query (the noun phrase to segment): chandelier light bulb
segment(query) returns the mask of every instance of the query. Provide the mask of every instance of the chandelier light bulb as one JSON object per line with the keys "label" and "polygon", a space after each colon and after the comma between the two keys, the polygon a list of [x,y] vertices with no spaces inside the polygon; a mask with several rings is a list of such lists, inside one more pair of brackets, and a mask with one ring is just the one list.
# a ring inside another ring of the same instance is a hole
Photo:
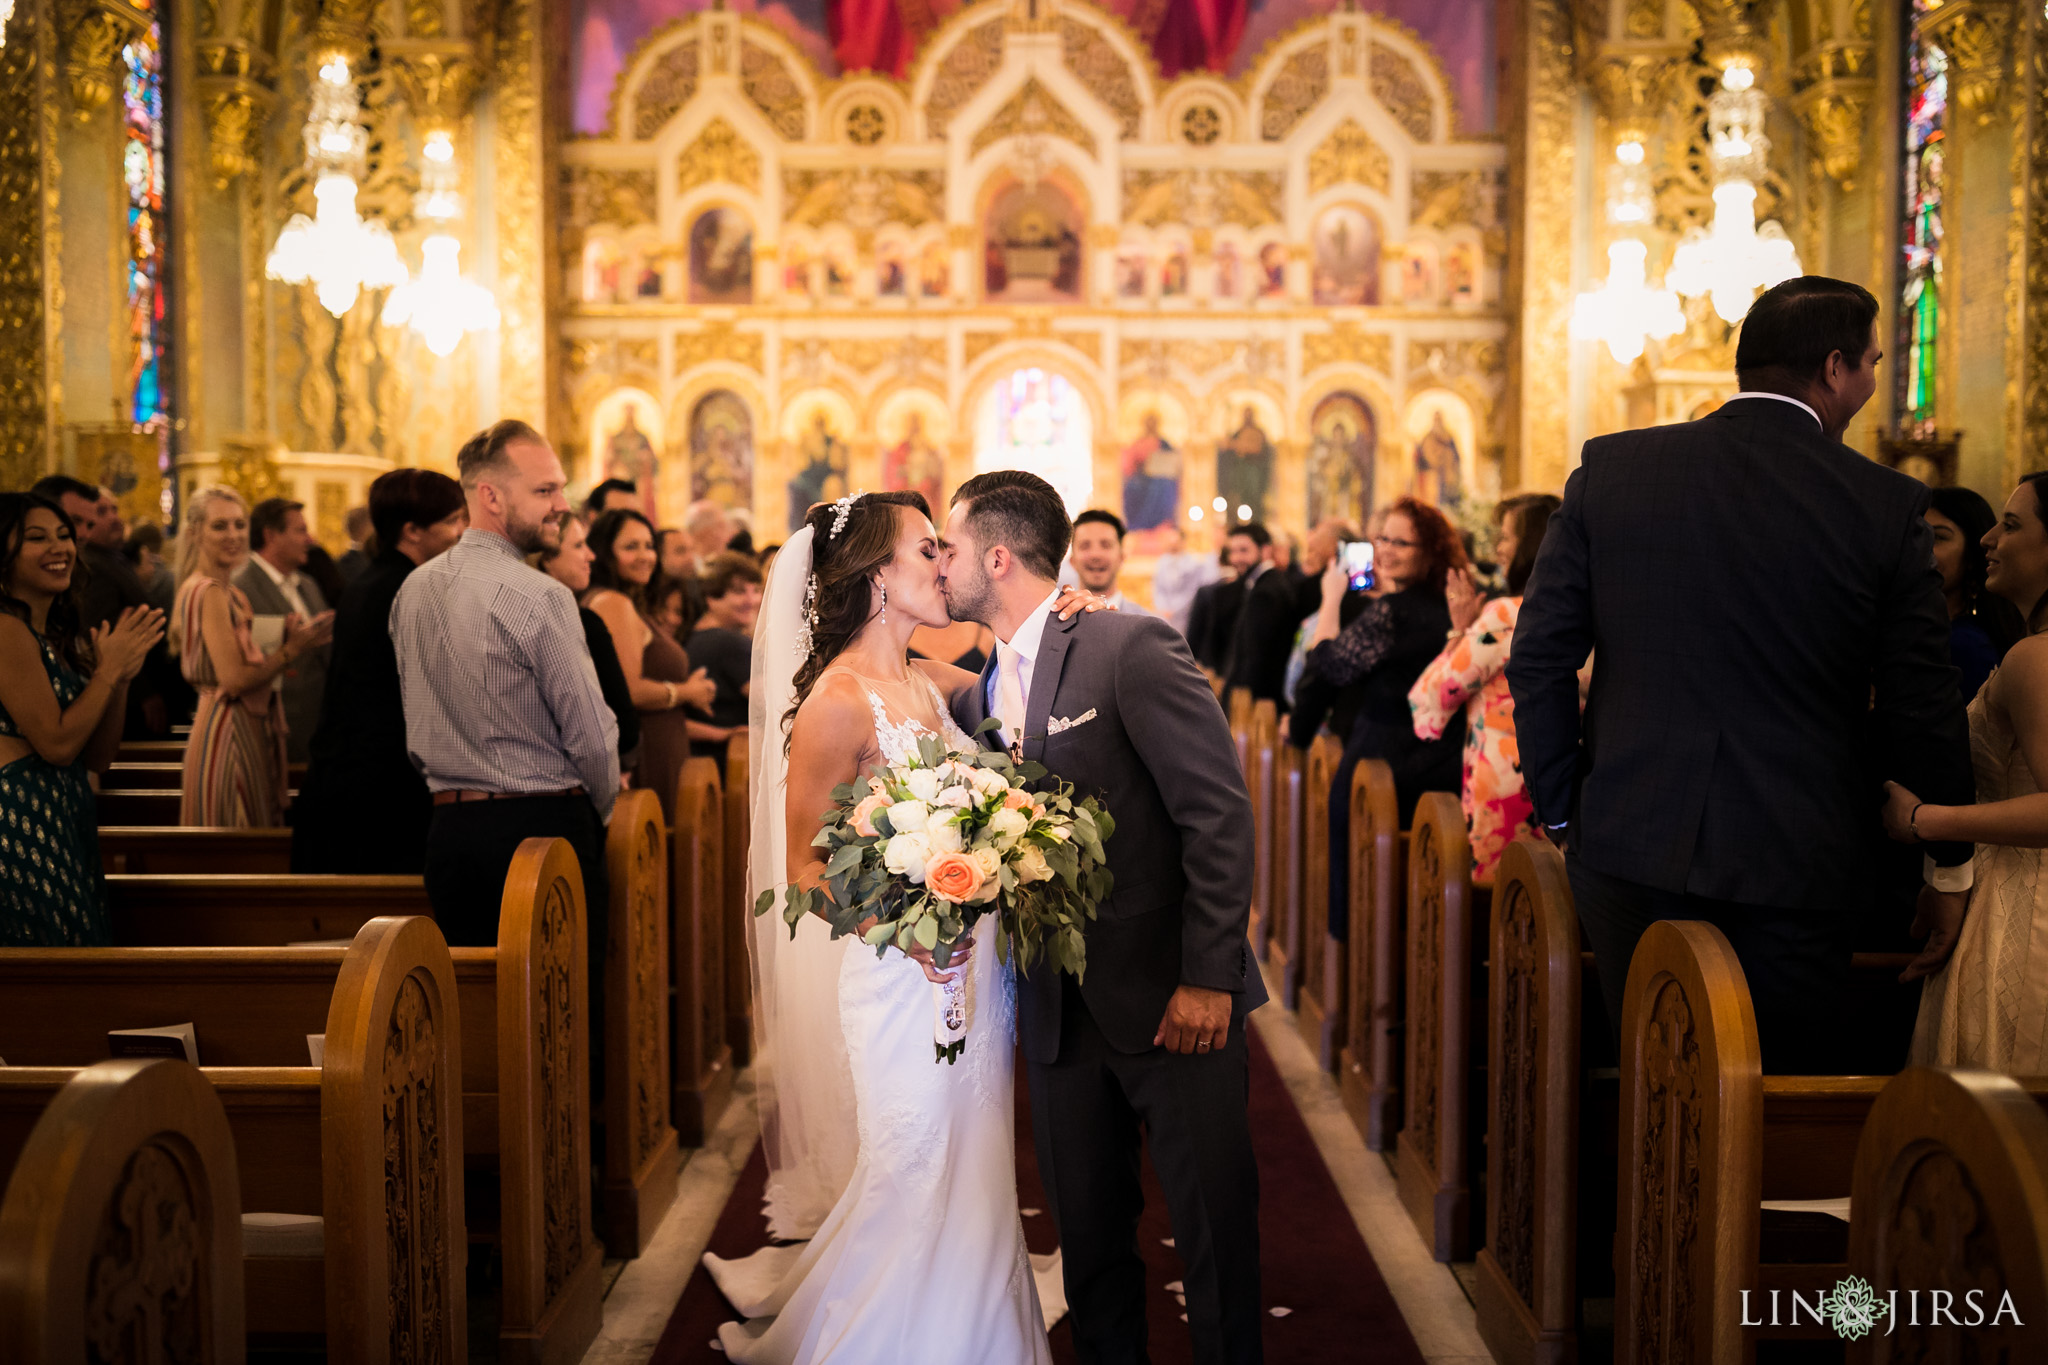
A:
{"label": "chandelier light bulb", "polygon": [[1648,337],[1667,338],[1685,331],[1685,320],[1675,295],[1668,289],[1653,289],[1646,283],[1647,246],[1640,240],[1626,238],[1613,241],[1608,248],[1609,274],[1602,286],[1575,298],[1569,333],[1574,339],[1604,341],[1617,364],[1632,364],[1643,352]]}
{"label": "chandelier light bulb", "polygon": [[1201,522],[1204,518],[1204,509],[1198,504],[1191,504],[1187,510],[1188,519],[1192,522]]}
{"label": "chandelier light bulb", "polygon": [[419,277],[394,289],[386,301],[381,320],[388,326],[411,325],[437,357],[451,354],[465,334],[498,326],[500,312],[489,290],[462,277],[458,261],[460,243],[452,235],[436,234],[421,242],[422,262]]}
{"label": "chandelier light bulb", "polygon": [[1693,229],[1676,250],[1666,279],[1671,288],[1688,297],[1708,296],[1718,317],[1731,325],[1740,322],[1759,291],[1803,273],[1796,249],[1776,221],[1757,227],[1754,210],[1757,188],[1747,180],[1731,179],[1714,186],[1716,211],[1710,232]]}
{"label": "chandelier light bulb", "polygon": [[463,210],[463,200],[459,190],[459,171],[455,163],[455,151],[451,132],[438,129],[427,133],[422,149],[423,161],[419,193],[416,198],[415,211],[418,216],[432,223],[447,224],[460,217]]}
{"label": "chandelier light bulb", "polygon": [[314,283],[319,301],[335,318],[344,315],[353,305],[362,289],[388,288],[404,282],[408,276],[394,240],[382,221],[363,221],[356,212],[357,187],[353,179],[336,171],[323,174],[315,186],[316,216],[296,215],[287,223],[266,262],[266,276],[287,284]]}
{"label": "chandelier light bulb", "polygon": [[1216,511],[1220,513],[1227,512],[1229,504],[1226,497],[1218,496],[1213,501],[1213,506]]}
{"label": "chandelier light bulb", "polygon": [[1643,143],[1632,139],[1618,144],[1615,150],[1616,159],[1624,165],[1631,166],[1641,165],[1645,159],[1646,152]]}
{"label": "chandelier light bulb", "polygon": [[1755,79],[1754,72],[1748,65],[1740,63],[1732,63],[1722,72],[1721,83],[1725,89],[1738,92],[1750,89],[1754,85]]}

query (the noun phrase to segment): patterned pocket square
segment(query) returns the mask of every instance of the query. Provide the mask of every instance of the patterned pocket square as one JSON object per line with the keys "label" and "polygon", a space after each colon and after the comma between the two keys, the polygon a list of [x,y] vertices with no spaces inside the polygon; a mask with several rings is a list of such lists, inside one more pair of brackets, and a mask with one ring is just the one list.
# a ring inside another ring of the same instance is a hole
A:
{"label": "patterned pocket square", "polygon": [[1097,710],[1092,708],[1079,716],[1072,719],[1055,717],[1048,721],[1048,734],[1059,734],[1077,727],[1097,718]]}

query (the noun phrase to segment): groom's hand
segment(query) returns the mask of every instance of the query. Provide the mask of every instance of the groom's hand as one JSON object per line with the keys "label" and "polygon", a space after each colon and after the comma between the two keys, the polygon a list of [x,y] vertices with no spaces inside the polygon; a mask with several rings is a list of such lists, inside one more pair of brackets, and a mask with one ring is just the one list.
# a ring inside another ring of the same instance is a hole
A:
{"label": "groom's hand", "polygon": [[1154,1041],[1155,1046],[1163,1045],[1170,1051],[1181,1054],[1204,1053],[1221,1049],[1227,1039],[1233,1000],[1232,993],[1189,985],[1181,985],[1171,997]]}

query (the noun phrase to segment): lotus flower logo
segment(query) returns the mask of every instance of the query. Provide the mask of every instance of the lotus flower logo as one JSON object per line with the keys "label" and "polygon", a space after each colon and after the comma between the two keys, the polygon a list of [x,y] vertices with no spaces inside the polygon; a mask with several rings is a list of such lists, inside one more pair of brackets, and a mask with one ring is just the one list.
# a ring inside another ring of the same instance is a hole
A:
{"label": "lotus flower logo", "polygon": [[1820,1307],[1830,1326],[1841,1338],[1859,1340],[1874,1328],[1881,1317],[1889,1312],[1868,1282],[1858,1276],[1849,1276],[1837,1282],[1832,1291],[1822,1297]]}

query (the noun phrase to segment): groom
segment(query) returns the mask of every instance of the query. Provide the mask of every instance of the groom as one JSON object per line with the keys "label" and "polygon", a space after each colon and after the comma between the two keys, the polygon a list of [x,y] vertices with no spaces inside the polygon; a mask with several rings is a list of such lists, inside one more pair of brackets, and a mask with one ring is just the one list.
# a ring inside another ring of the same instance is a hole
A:
{"label": "groom", "polygon": [[1140,1141],[1147,1136],[1184,1265],[1187,1314],[1198,1363],[1241,1365],[1262,1360],[1256,1169],[1249,1135],[1246,1015],[1268,998],[1246,939],[1253,861],[1251,813],[1225,717],[1177,631],[1155,617],[1107,612],[1055,618],[1056,578],[1072,532],[1060,495],[1031,472],[1000,471],[973,477],[956,492],[945,529],[941,584],[953,619],[987,623],[1000,642],[979,683],[952,698],[956,718],[970,734],[991,714],[1001,720],[1000,742],[1103,801],[1117,828],[1105,846],[1115,888],[1086,934],[1086,984],[1041,964],[1019,983],[1019,1032],[1028,1068],[1038,1162],[1062,1241],[1074,1344],[1081,1361],[1114,1365],[1147,1360],[1145,1268],[1138,1249]]}

